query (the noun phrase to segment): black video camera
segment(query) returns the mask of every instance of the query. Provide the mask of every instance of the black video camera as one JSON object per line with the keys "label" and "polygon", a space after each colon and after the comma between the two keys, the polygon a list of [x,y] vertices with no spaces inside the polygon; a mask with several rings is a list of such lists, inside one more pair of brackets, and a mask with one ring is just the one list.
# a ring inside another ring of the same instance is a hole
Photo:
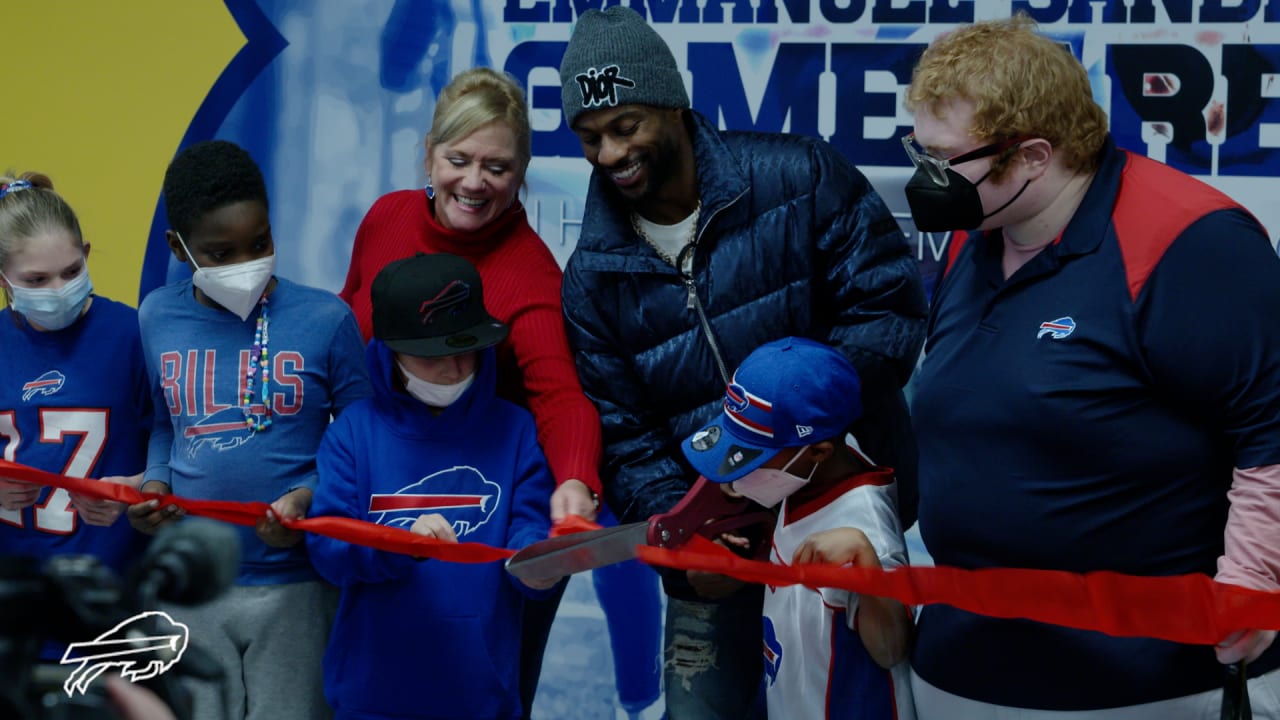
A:
{"label": "black video camera", "polygon": [[[179,679],[184,676],[213,681],[221,680],[221,670],[189,638],[186,626],[156,608],[159,600],[188,605],[203,603],[219,595],[233,582],[239,562],[239,538],[231,527],[210,520],[190,519],[164,528],[129,573],[127,586],[96,558],[85,555],[54,556],[42,565],[28,557],[0,557],[0,720],[113,720],[120,717],[105,692],[103,682],[112,673],[151,690],[181,720],[191,718],[190,696]],[[61,661],[51,659],[61,652]]]}

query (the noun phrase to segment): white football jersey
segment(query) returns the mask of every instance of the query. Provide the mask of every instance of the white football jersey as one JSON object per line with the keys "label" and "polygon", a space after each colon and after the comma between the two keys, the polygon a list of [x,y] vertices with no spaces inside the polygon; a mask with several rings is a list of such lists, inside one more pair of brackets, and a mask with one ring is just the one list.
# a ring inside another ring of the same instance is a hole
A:
{"label": "white football jersey", "polygon": [[[888,671],[878,666],[867,652],[856,630],[857,594],[833,588],[816,589],[797,585],[765,588],[763,649],[765,661],[769,717],[803,720],[914,720],[908,664],[904,662]],[[896,512],[896,487],[891,469],[877,469],[851,477],[817,497],[792,505],[793,496],[783,503],[772,541],[771,561],[786,566],[805,539],[819,531],[851,526],[865,532],[884,568],[899,567],[907,563],[905,543]]]}

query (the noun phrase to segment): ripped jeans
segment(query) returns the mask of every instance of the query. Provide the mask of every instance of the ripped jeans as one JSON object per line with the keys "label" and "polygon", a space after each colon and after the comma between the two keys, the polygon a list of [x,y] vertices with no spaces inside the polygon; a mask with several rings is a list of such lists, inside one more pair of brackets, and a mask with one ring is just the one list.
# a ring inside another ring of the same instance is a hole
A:
{"label": "ripped jeans", "polygon": [[664,663],[663,670],[668,720],[764,720],[766,713],[763,700],[762,610],[762,588],[756,587],[716,603],[691,601],[668,597],[664,635]]}

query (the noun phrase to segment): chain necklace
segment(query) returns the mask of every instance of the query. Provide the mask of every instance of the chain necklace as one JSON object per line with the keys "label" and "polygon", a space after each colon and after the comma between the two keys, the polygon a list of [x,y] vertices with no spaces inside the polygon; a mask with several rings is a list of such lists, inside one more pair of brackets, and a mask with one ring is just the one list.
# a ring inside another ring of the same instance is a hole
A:
{"label": "chain necklace", "polygon": [[[668,252],[658,243],[649,237],[642,227],[641,218],[638,212],[634,211],[631,214],[631,222],[633,229],[659,256],[678,270],[679,266],[678,256]],[[700,199],[692,214],[688,234],[684,245],[689,245],[695,242],[701,207]]]}
{"label": "chain necklace", "polygon": [[[267,296],[264,294],[259,301],[260,313],[256,324],[255,333],[245,377],[244,389],[240,405],[247,427],[254,433],[265,431],[272,425],[272,414],[270,398],[268,393],[269,381],[269,321]],[[264,414],[259,416],[252,413],[251,408],[254,397],[253,382],[260,368],[261,382],[260,399],[264,408]]]}

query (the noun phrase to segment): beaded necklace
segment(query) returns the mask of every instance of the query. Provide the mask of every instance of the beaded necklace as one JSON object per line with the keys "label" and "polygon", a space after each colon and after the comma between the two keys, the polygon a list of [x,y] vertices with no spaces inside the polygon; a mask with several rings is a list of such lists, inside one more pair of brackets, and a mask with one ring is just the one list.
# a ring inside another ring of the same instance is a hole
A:
{"label": "beaded necklace", "polygon": [[[255,333],[245,380],[244,390],[240,405],[247,427],[255,433],[267,430],[272,424],[272,413],[270,399],[268,392],[269,376],[268,332],[269,326],[268,299],[265,293],[259,301],[260,313],[256,323]],[[253,380],[261,368],[261,387],[260,396],[264,409],[264,415],[258,416],[251,413],[251,407],[254,396]]]}

